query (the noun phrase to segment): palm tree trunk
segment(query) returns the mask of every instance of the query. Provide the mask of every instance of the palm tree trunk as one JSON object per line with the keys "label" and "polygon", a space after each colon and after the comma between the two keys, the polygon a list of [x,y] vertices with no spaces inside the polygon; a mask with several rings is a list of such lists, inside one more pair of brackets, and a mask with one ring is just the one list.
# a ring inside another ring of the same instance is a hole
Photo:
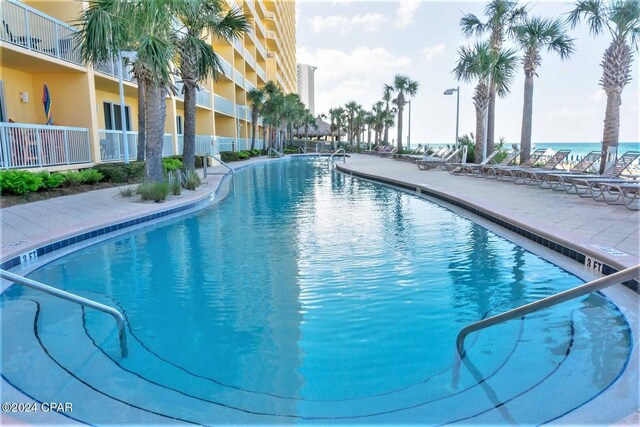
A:
{"label": "palm tree trunk", "polygon": [[491,84],[490,89],[490,96],[488,110],[487,126],[486,149],[487,154],[491,153],[494,149],[495,131],[495,110],[496,94],[495,85]]}
{"label": "palm tree trunk", "polygon": [[138,85],[138,128],[137,151],[137,156],[136,160],[140,162],[144,161],[145,157],[146,137],[146,113],[145,90],[145,79],[137,77],[136,78]]}
{"label": "palm tree trunk", "polygon": [[483,147],[485,143],[484,139],[485,131],[485,116],[488,109],[481,106],[476,105],[476,138],[474,152],[474,162],[480,164],[483,160],[482,155],[483,151]]}
{"label": "palm tree trunk", "polygon": [[263,121],[263,129],[262,127],[263,135],[263,145],[262,149],[265,150],[267,149],[267,128]]}
{"label": "palm tree trunk", "polygon": [[252,120],[251,145],[251,150],[252,152],[255,148],[255,143],[256,129],[258,117],[258,112],[255,108],[252,112]]}
{"label": "palm tree trunk", "polygon": [[147,107],[146,135],[147,137],[145,153],[146,160],[145,173],[145,179],[149,181],[158,182],[163,181],[162,153],[164,133],[164,127],[166,111],[166,106],[164,92],[159,83],[149,80],[146,83],[146,94],[145,98]]}
{"label": "palm tree trunk", "polygon": [[[388,133],[389,127],[385,122],[384,129],[384,139],[383,141],[385,145],[388,145]],[[385,120],[388,118],[389,114],[389,108],[387,104],[385,112]]]}
{"label": "palm tree trunk", "polygon": [[398,131],[397,150],[396,152],[399,153],[402,151],[402,141],[403,119],[403,108],[404,106],[402,102],[398,102],[398,119],[397,123]]}
{"label": "palm tree trunk", "polygon": [[[524,100],[523,111],[520,146],[521,150],[520,159],[521,164],[528,160],[530,157],[532,130],[532,115],[533,101],[534,79],[534,71],[525,71],[524,94]],[[487,148],[487,153],[491,153],[490,152]]]}
{"label": "palm tree trunk", "polygon": [[599,172],[602,174],[606,168],[607,153],[610,147],[615,147],[616,151],[618,146],[619,138],[620,116],[621,94],[616,89],[607,91],[607,98],[606,111],[605,115],[602,148],[603,153],[601,159]]}
{"label": "palm tree trunk", "polygon": [[186,83],[184,85],[184,123],[183,146],[183,168],[186,170],[195,170],[195,143],[196,121],[196,88]]}

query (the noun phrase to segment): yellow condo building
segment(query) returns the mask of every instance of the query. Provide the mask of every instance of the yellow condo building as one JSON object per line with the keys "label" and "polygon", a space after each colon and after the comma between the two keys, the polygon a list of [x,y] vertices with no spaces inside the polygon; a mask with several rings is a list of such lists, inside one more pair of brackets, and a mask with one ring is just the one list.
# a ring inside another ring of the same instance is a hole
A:
{"label": "yellow condo building", "polygon": [[[42,168],[53,169],[76,168],[93,163],[123,160],[125,155],[125,137],[129,157],[135,160],[137,137],[137,85],[126,65],[122,71],[125,118],[124,130],[122,124],[118,66],[116,61],[92,67],[82,63],[76,44],[74,23],[80,15],[83,2],[71,0],[36,0],[32,1],[0,0],[0,14],[2,21],[0,32],[0,168]],[[196,150],[198,154],[216,154],[220,151],[248,149],[251,142],[251,111],[245,94],[254,87],[261,87],[269,80],[276,82],[285,93],[296,92],[295,23],[295,4],[293,0],[226,0],[230,6],[240,8],[251,22],[251,31],[231,44],[221,39],[210,40],[223,65],[218,81],[208,80],[197,93],[197,109]],[[163,155],[181,154],[184,110],[180,85],[177,81],[178,95],[167,97]],[[50,98],[49,116],[43,103],[45,84]],[[260,149],[264,142],[259,138],[255,146]],[[257,137],[263,135],[259,127]]]}

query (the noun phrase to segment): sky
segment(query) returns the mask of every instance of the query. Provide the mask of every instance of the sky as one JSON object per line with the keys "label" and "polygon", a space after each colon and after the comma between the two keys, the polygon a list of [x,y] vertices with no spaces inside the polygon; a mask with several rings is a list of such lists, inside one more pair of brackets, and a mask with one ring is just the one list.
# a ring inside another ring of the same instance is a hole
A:
{"label": "sky", "polygon": [[[460,30],[459,21],[464,14],[473,13],[482,18],[486,1],[418,1],[298,0],[296,4],[297,40],[297,62],[315,66],[315,115],[353,100],[368,109],[381,98],[384,83],[392,83],[395,74],[403,74],[419,82],[418,93],[412,101],[411,124],[411,144],[455,142],[456,97],[442,95],[446,89],[460,86],[460,135],[475,131],[475,111],[471,98],[474,85],[456,81],[452,73],[460,45],[471,45],[477,39],[465,37]],[[549,142],[600,142],[602,138],[606,96],[599,86],[602,56],[611,41],[607,33],[593,38],[584,24],[568,32],[575,41],[575,54],[563,62],[556,54],[544,52],[534,87],[533,110],[533,141],[538,143]],[[509,142],[519,142],[521,129],[524,83],[523,68],[519,65],[520,70],[511,85],[511,94],[496,102],[496,140],[502,136]],[[620,142],[640,142],[639,86],[638,55],[636,51],[632,68],[632,81],[623,90],[621,111]],[[572,3],[560,1],[529,2],[531,15],[550,18],[565,17],[572,7]],[[406,145],[408,112],[405,111],[403,139]],[[397,132],[394,128],[389,135],[396,139]]]}

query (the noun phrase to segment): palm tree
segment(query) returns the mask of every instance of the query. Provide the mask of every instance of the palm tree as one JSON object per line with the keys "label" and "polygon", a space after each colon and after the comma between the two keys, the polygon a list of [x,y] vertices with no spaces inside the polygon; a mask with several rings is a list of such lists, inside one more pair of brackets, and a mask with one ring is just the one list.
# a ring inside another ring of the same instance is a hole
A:
{"label": "palm tree", "polygon": [[[383,90],[383,96],[382,100],[385,104],[385,114],[388,118],[390,111],[390,102],[392,101],[392,97],[394,89],[392,85],[385,84]],[[384,137],[383,141],[386,146],[388,143],[388,131],[390,126],[393,126],[393,123],[390,124],[386,123],[384,125]]]}
{"label": "palm tree", "polygon": [[177,23],[176,27],[176,45],[179,58],[177,62],[179,73],[183,83],[184,101],[184,135],[183,166],[186,171],[195,169],[196,98],[196,93],[199,84],[209,77],[217,78],[221,68],[221,62],[211,43],[207,41],[208,36],[233,41],[250,28],[248,20],[238,8],[231,8],[225,12],[226,4],[221,0],[180,0],[172,2]]}
{"label": "palm tree", "polygon": [[337,149],[337,142],[339,142],[344,120],[346,115],[346,110],[342,107],[338,107],[329,110],[330,115],[332,124],[332,130],[337,131],[336,136],[334,139],[334,150]]}
{"label": "palm tree", "polygon": [[357,112],[361,107],[356,101],[351,101],[346,103],[344,107],[347,113],[347,118],[348,122],[347,129],[348,127],[347,137],[350,147],[353,148],[353,142],[355,133],[354,129],[354,122],[355,116]]}
{"label": "palm tree", "polygon": [[306,110],[305,108],[305,113],[302,118],[301,122],[304,127],[305,133],[305,144],[309,137],[308,132],[309,134],[309,127],[312,127],[316,129],[318,128],[314,117],[307,108]]}
{"label": "palm tree", "polygon": [[478,42],[472,47],[461,47],[458,53],[459,59],[453,71],[457,79],[467,82],[478,81],[472,97],[476,111],[476,127],[475,162],[480,163],[483,159],[483,149],[486,140],[485,129],[485,122],[490,99],[490,86],[492,81],[495,85],[497,94],[504,97],[509,91],[509,85],[515,72],[517,58],[514,49],[511,49],[497,52],[491,48],[490,42]]}
{"label": "palm tree", "polygon": [[265,94],[263,90],[257,88],[253,88],[247,93],[247,97],[252,111],[252,123],[251,146],[251,150],[254,150],[255,146],[255,138],[258,119],[261,112],[264,106]]}
{"label": "palm tree", "polygon": [[162,152],[165,117],[165,88],[171,87],[171,64],[175,57],[175,46],[172,42],[174,37],[172,28],[173,14],[172,5],[174,0],[158,0],[151,2],[124,2],[104,0],[96,0],[88,3],[80,18],[78,35],[82,57],[87,62],[95,65],[110,59],[123,50],[135,51],[138,71],[145,70],[142,76],[137,76],[144,85],[145,99],[137,102],[145,102],[146,115],[144,135],[146,140],[145,153],[146,162],[145,176],[148,181],[159,181],[163,180]]}
{"label": "palm tree", "polygon": [[265,84],[263,88],[266,98],[264,102],[263,111],[263,123],[268,126],[269,130],[269,147],[274,149],[274,142],[276,139],[276,130],[282,125],[282,109],[284,102],[284,95],[276,83],[271,80]]}
{"label": "palm tree", "polygon": [[524,68],[525,79],[524,86],[524,100],[521,139],[521,150],[520,163],[528,160],[530,156],[532,131],[534,75],[537,76],[537,69],[541,64],[541,50],[545,49],[549,52],[555,52],[564,60],[570,56],[574,49],[573,40],[568,36],[561,20],[542,19],[537,17],[527,19],[516,28],[516,40],[524,52],[522,60]]}
{"label": "palm tree", "polygon": [[640,3],[636,0],[616,0],[608,2],[601,0],[581,0],[576,3],[576,7],[570,14],[568,19],[573,29],[582,18],[588,22],[590,34],[596,36],[608,29],[613,40],[603,55],[602,67],[603,72],[600,82],[607,96],[602,145],[603,145],[603,155],[600,164],[600,173],[604,172],[606,165],[606,159],[607,151],[611,148],[617,151],[619,136],[621,94],[623,89],[631,81],[631,64],[633,60],[633,47],[637,51],[640,38]]}
{"label": "palm tree", "polygon": [[417,81],[412,81],[409,77],[399,74],[394,77],[394,85],[393,83],[394,91],[398,94],[395,100],[398,110],[398,115],[397,128],[398,132],[397,151],[402,152],[402,141],[403,119],[403,114],[404,106],[407,104],[406,97],[414,97],[417,92],[419,84]]}
{"label": "palm tree", "polygon": [[[489,32],[491,49],[497,54],[499,53],[507,36],[515,36],[515,29],[526,16],[527,12],[527,6],[520,6],[517,0],[491,0],[486,6],[484,11],[488,21],[482,22],[475,14],[468,14],[463,17],[460,22],[461,29],[466,36],[476,35],[479,36]],[[493,152],[495,129],[495,108],[496,86],[493,82],[490,82],[490,100],[488,113],[487,136],[487,152]]]}

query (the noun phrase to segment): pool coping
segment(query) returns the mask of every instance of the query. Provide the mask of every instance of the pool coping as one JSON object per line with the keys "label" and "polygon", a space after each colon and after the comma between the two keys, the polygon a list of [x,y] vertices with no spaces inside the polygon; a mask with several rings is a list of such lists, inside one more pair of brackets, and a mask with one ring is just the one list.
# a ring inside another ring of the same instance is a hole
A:
{"label": "pool coping", "polygon": [[[621,263],[613,257],[603,252],[597,252],[587,246],[551,234],[542,229],[536,228],[512,218],[506,216],[491,209],[436,189],[423,185],[354,170],[335,163],[335,169],[342,173],[398,187],[418,195],[426,195],[453,205],[498,225],[507,230],[515,233],[537,244],[554,251],[561,255],[570,259],[583,266],[588,258],[603,261],[602,270],[602,276],[606,276],[629,267]],[[636,280],[630,280],[623,283],[623,285],[636,293],[640,294],[640,282]]]}

